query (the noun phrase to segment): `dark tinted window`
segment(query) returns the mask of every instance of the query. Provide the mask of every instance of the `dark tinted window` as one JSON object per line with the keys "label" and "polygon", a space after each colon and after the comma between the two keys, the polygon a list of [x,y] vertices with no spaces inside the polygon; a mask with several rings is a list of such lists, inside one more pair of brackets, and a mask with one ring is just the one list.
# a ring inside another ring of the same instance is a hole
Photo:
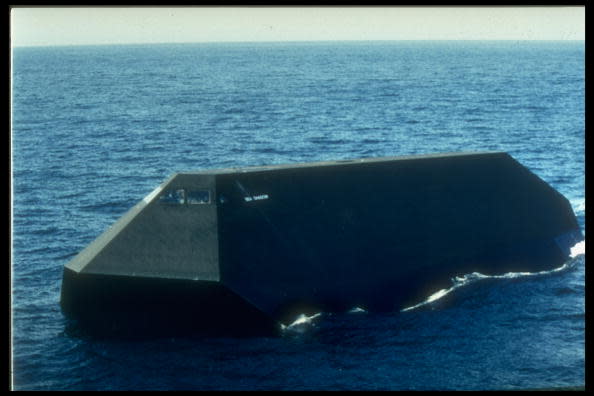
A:
{"label": "dark tinted window", "polygon": [[168,190],[163,193],[160,197],[160,202],[165,204],[180,205],[185,203],[185,189],[171,189],[173,190]]}
{"label": "dark tinted window", "polygon": [[210,191],[206,190],[194,190],[192,191],[188,191],[187,198],[187,203],[190,204],[209,204],[210,202]]}

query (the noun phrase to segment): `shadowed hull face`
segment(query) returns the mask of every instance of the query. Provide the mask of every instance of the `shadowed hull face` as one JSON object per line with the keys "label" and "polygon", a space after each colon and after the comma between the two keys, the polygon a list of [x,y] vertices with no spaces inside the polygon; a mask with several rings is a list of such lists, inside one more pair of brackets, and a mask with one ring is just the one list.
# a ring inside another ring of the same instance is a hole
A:
{"label": "shadowed hull face", "polygon": [[62,290],[62,311],[93,328],[118,327],[120,322],[128,321],[142,333],[172,329],[219,334],[229,331],[244,334],[276,332],[280,323],[288,324],[301,313],[346,311],[357,305],[373,312],[402,309],[449,285],[450,278],[473,272],[496,274],[515,271],[535,272],[557,268],[569,257],[569,248],[583,238],[570,204],[564,197],[505,153],[471,153],[427,156],[400,157],[197,172],[173,175],[65,266]]}
{"label": "shadowed hull face", "polygon": [[220,336],[276,335],[280,326],[274,321],[218,282],[152,278],[139,278],[120,276],[78,274],[67,269],[64,272],[61,303],[62,309],[65,315],[76,320],[75,324],[87,334],[98,336],[112,336],[128,338],[138,338],[156,336],[197,335]]}

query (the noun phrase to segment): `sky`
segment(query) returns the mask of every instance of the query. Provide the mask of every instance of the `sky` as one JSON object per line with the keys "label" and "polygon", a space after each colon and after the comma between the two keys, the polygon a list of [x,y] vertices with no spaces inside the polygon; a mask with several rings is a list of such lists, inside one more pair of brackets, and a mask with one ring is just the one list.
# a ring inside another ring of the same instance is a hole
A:
{"label": "sky", "polygon": [[14,7],[11,11],[11,43],[13,47],[29,46],[166,43],[289,41],[352,40],[585,40],[585,7],[568,7]]}

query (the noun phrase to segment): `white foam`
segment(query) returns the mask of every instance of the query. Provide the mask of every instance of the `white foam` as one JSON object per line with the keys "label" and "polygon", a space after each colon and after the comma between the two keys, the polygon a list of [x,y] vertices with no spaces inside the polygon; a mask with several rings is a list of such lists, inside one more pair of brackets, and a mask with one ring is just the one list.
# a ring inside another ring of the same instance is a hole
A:
{"label": "white foam", "polygon": [[452,289],[451,288],[449,289],[442,289],[435,293],[430,296],[427,300],[427,302],[432,302],[441,298],[448,294]]}
{"label": "white foam", "polygon": [[455,284],[451,288],[447,289],[442,289],[436,292],[431,295],[424,301],[420,303],[413,306],[402,309],[401,312],[404,312],[412,310],[428,304],[437,300],[444,297],[444,296],[448,294],[462,285],[462,283],[460,284]]}
{"label": "white foam", "polygon": [[[462,276],[458,276],[452,279],[453,286],[447,289],[442,289],[432,294],[426,299],[418,304],[402,309],[401,312],[413,310],[439,300],[453,291],[459,288],[484,279],[513,279],[522,277],[526,277],[544,275],[562,271],[569,267],[569,262],[568,262],[557,268],[551,270],[535,272],[510,272],[499,275],[487,275],[477,272],[470,273]],[[573,255],[573,249],[576,248],[576,252],[580,250],[580,246],[585,242],[581,241],[572,248],[572,258],[576,256]]]}
{"label": "white foam", "polygon": [[570,248],[570,258],[574,258],[580,255],[584,255],[585,253],[585,240],[582,240]]}
{"label": "white foam", "polygon": [[313,320],[319,317],[322,313],[321,312],[308,316],[304,314],[300,314],[295,321],[290,324],[285,326],[286,325],[281,324],[281,330],[294,331],[300,332],[309,327],[313,324]]}

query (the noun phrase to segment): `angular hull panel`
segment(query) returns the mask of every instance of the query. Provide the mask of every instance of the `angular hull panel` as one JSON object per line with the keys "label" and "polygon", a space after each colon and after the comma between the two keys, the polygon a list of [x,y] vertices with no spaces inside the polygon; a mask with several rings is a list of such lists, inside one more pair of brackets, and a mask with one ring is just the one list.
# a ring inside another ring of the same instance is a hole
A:
{"label": "angular hull panel", "polygon": [[[225,169],[174,175],[65,267],[62,298],[63,307],[73,305],[64,301],[85,301],[81,308],[64,310],[74,317],[97,297],[83,287],[69,292],[78,277],[65,274],[86,275],[91,283],[94,276],[118,276],[128,279],[183,280],[203,291],[202,284],[210,282],[242,301],[244,311],[277,322],[288,324],[301,313],[317,310],[342,311],[358,306],[374,311],[401,309],[446,286],[452,277],[477,271],[486,274],[499,274],[512,271],[542,271],[560,266],[568,257],[570,247],[583,238],[569,202],[550,186],[505,153],[463,153],[358,160],[236,169]],[[237,310],[218,306],[221,294],[198,293],[194,301],[214,308],[210,315],[224,326],[228,316],[238,317]],[[143,309],[155,312],[148,303]],[[124,293],[113,301],[126,298]],[[177,298],[167,297],[173,304]]]}

